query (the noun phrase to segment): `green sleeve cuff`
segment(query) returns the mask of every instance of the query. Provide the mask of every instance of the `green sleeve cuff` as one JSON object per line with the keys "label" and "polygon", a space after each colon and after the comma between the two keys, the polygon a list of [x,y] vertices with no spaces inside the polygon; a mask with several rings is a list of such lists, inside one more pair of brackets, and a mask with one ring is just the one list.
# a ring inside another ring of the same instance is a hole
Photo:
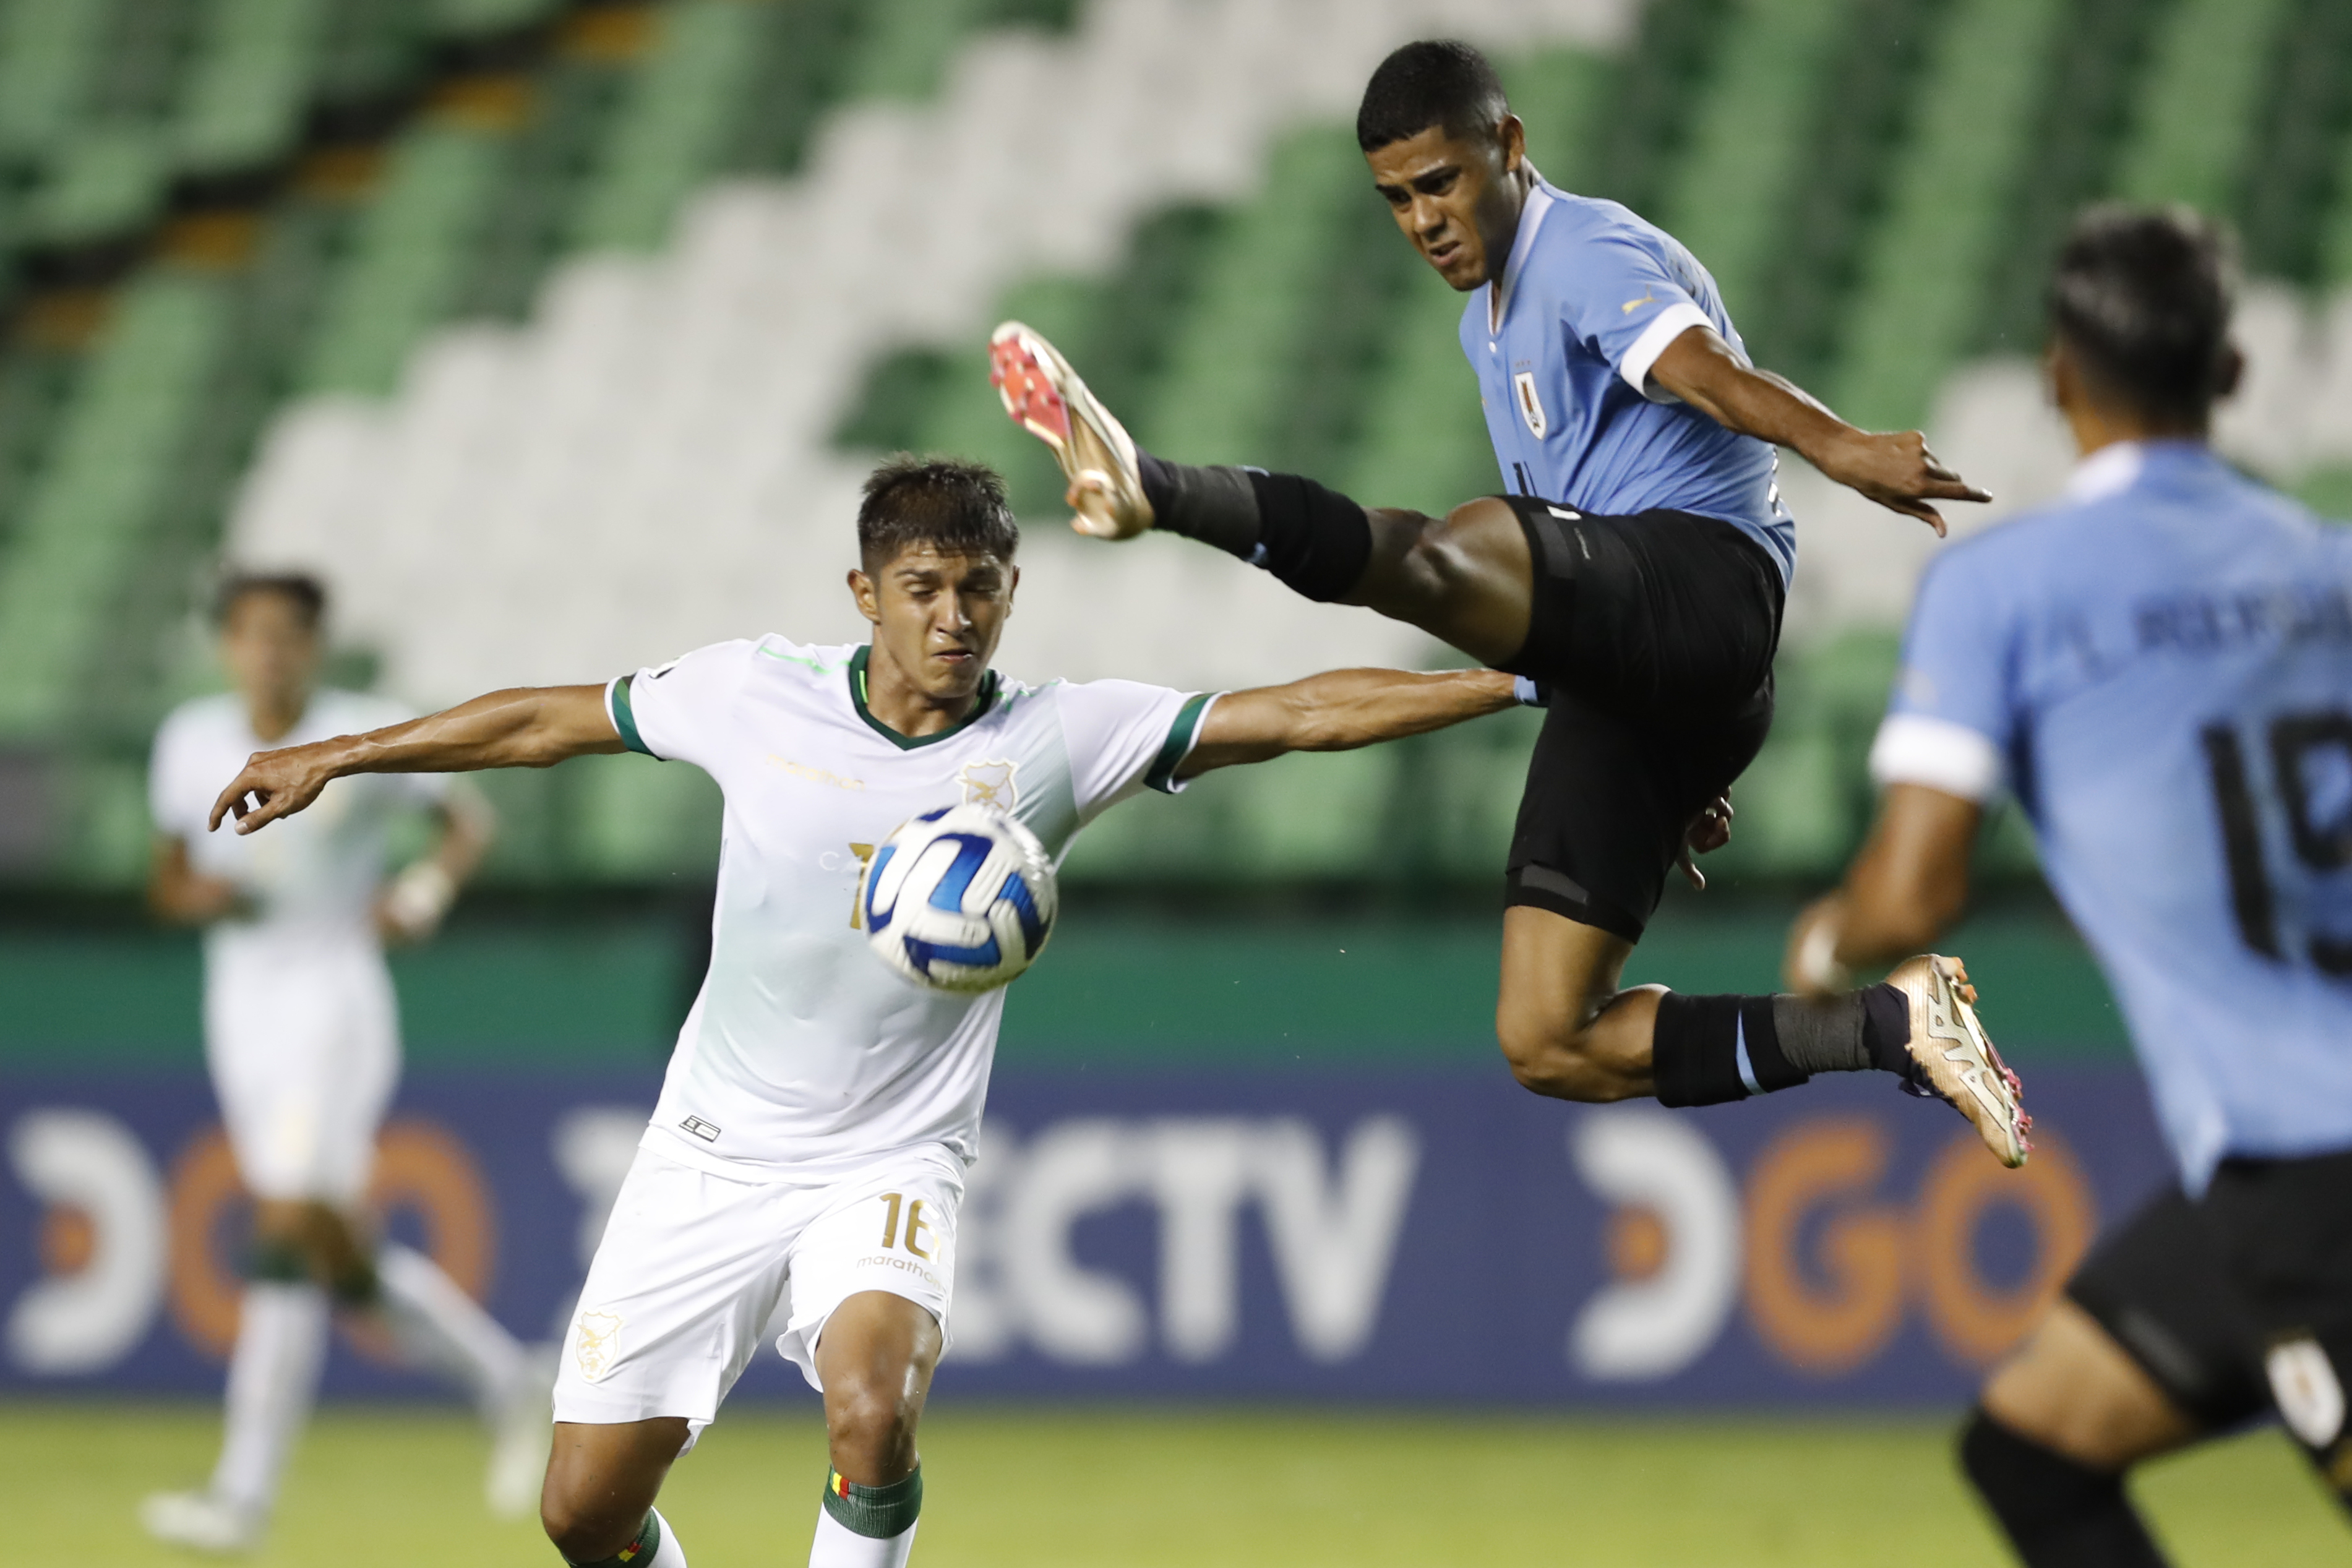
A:
{"label": "green sleeve cuff", "polygon": [[643,740],[635,719],[631,698],[631,688],[634,674],[620,676],[611,686],[608,706],[615,729],[627,749],[650,757],[656,757]]}
{"label": "green sleeve cuff", "polygon": [[1176,789],[1175,774],[1195,744],[1201,721],[1213,694],[1196,694],[1181,706],[1144,780],[1149,787],[1160,792],[1174,793]]}

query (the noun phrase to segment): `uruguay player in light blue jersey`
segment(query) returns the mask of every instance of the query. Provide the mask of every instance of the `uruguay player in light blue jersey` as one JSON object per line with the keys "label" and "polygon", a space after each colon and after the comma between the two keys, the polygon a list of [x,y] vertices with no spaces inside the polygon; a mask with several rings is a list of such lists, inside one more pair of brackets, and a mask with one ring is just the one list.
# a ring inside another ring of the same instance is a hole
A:
{"label": "uruguay player in light blue jersey", "polygon": [[2204,443],[2211,405],[2239,374],[2227,336],[2230,277],[2224,236],[2190,214],[2106,208],[2084,216],[2062,254],[2052,290],[2051,382],[2084,456],[2065,497],[1954,549],[1934,565],[1918,592],[1898,685],[1872,759],[1886,794],[1874,834],[1841,893],[1807,912],[1791,940],[1791,979],[1826,993],[1844,988],[1843,966],[1886,959],[1931,939],[1965,900],[1969,852],[1986,805],[2005,789],[2033,823],[2048,881],[2095,953],[2124,1011],[2181,1180],[2099,1245],[2022,1352],[1992,1376],[1961,1450],[1970,1474],[2030,1568],[2143,1568],[2164,1562],[2122,1490],[2128,1467],[2275,1408],[2339,1495],[2352,1501],[2343,1372],[2352,1372],[2352,537],[2227,466]]}
{"label": "uruguay player in light blue jersey", "polygon": [[2017,1086],[1977,1024],[1964,970],[1952,959],[1924,954],[1879,985],[1816,1006],[1777,997],[1688,997],[1621,983],[1623,967],[1659,902],[1670,870],[1727,831],[1727,790],[1760,748],[1772,717],[1772,664],[1795,558],[1795,527],[1775,486],[1776,444],[1791,446],[1834,480],[1941,530],[1935,501],[1987,498],[1934,459],[1918,433],[1864,433],[1750,361],[1712,279],[1687,248],[1622,205],[1567,193],[1537,174],[1492,66],[1465,44],[1423,41],[1392,53],[1368,83],[1356,126],[1375,188],[1418,253],[1467,301],[1461,326],[1507,494],[1463,505],[1443,518],[1362,506],[1300,476],[1169,463],[1140,450],[1051,345],[1016,322],[994,334],[992,366],[1009,412],[1053,446],[1069,476],[1081,532],[1124,538],[1154,528],[1220,546],[1316,600],[1365,604],[1525,680],[1547,705],[1509,853],[1496,1035],[1517,1079],[1534,1092],[1580,1102],[1652,1095],[1666,1105],[1706,1105],[1799,1085],[1814,1071],[1883,1069],[1956,1103],[2005,1164],[2021,1164],[2028,1147]]}

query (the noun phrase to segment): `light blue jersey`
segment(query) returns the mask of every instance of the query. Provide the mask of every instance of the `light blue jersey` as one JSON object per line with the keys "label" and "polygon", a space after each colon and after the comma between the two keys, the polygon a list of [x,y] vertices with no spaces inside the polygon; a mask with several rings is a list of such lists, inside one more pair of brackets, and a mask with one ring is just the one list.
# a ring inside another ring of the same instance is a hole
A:
{"label": "light blue jersey", "polygon": [[2107,447],[2079,469],[2067,498],[1948,549],[1924,580],[1908,634],[1904,671],[1872,758],[1881,782],[1918,782],[1981,800],[2006,784],[2032,821],[2048,881],[2095,951],[2121,1005],[2186,1184],[2199,1193],[2225,1155],[2291,1156],[2352,1148],[2352,538],[2238,474],[2199,444],[2176,442]]}
{"label": "light blue jersey", "polygon": [[1678,241],[1617,203],[1570,195],[1538,177],[1526,203],[1497,297],[1492,282],[1472,293],[1459,326],[1461,345],[1478,376],[1486,421],[1507,490],[1611,517],[1668,508],[1719,518],[1746,530],[1780,564],[1784,582],[1794,573],[1796,528],[1775,484],[1777,450],[1767,442],[1736,434],[1649,383],[1651,367],[1675,339],[1696,325],[1711,326],[1736,351],[1746,352],[1707,272]]}

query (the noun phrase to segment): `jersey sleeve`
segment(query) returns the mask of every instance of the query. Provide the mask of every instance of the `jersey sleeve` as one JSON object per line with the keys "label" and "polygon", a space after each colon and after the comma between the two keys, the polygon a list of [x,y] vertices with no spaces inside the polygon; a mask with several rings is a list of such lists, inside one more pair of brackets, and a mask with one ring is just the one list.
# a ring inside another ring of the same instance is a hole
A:
{"label": "jersey sleeve", "polygon": [[1980,567],[1981,557],[1964,554],[1942,558],[1925,575],[1906,639],[1902,666],[1889,707],[1870,754],[1871,772],[1878,784],[1916,783],[1974,801],[1987,801],[2009,783],[2007,764],[2021,721],[2014,684],[2012,619],[1994,591],[1995,579]]}
{"label": "jersey sleeve", "polygon": [[[205,824],[195,821],[188,805],[194,788],[189,777],[191,770],[184,721],[176,714],[160,728],[151,753],[148,780],[148,805],[155,831],[163,835],[184,839],[192,838]],[[215,794],[230,781],[225,777],[214,784]],[[208,817],[211,800],[205,801],[205,812]]]}
{"label": "jersey sleeve", "polygon": [[1174,775],[1194,746],[1215,694],[1189,694],[1135,682],[1105,680],[1064,686],[1060,695],[1060,710],[1074,797],[1081,822],[1086,821],[1144,787],[1176,794],[1185,787]]}
{"label": "jersey sleeve", "polygon": [[627,748],[661,760],[684,760],[714,772],[733,726],[732,716],[756,643],[737,640],[699,649],[667,664],[616,677],[605,688],[605,707],[618,735]]}
{"label": "jersey sleeve", "polygon": [[1591,351],[1606,359],[1631,389],[1654,402],[1675,401],[1648,385],[1651,370],[1671,342],[1691,328],[1714,323],[1662,256],[1628,236],[1604,235],[1587,240],[1580,248],[1570,287],[1559,304],[1567,329]]}

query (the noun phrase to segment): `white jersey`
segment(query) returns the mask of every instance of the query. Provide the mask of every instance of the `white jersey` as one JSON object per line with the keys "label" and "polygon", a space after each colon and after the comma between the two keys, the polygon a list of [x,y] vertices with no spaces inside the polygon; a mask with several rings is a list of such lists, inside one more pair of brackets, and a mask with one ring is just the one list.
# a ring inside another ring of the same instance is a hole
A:
{"label": "white jersey", "polygon": [[952,729],[910,740],[875,720],[864,703],[865,646],[806,647],[775,636],[714,645],[610,684],[605,699],[615,728],[630,749],[698,765],[720,784],[726,807],[709,970],[679,1037],[646,1145],[718,1175],[821,1181],[897,1150],[934,1143],[971,1160],[1003,1004],[1003,990],[973,996],[930,991],[898,977],[872,951],[856,920],[856,892],[865,857],[898,825],[924,810],[969,800],[997,804],[1024,822],[1058,860],[1080,826],[1146,785],[1171,792],[1211,698],[1120,680],[1029,686],[989,674],[971,716]]}
{"label": "white jersey", "polygon": [[158,733],[151,763],[150,804],[157,831],[185,841],[193,870],[236,884],[254,908],[252,917],[215,922],[205,934],[208,983],[217,985],[233,974],[251,973],[257,979],[307,956],[379,951],[372,904],[385,877],[388,830],[398,816],[443,799],[447,779],[436,775],[371,774],[334,780],[308,810],[252,835],[207,831],[207,818],[218,795],[254,753],[372,730],[413,716],[387,699],[326,689],[314,695],[293,730],[268,742],[254,735],[245,704],[233,694],[194,699],[173,710]]}

